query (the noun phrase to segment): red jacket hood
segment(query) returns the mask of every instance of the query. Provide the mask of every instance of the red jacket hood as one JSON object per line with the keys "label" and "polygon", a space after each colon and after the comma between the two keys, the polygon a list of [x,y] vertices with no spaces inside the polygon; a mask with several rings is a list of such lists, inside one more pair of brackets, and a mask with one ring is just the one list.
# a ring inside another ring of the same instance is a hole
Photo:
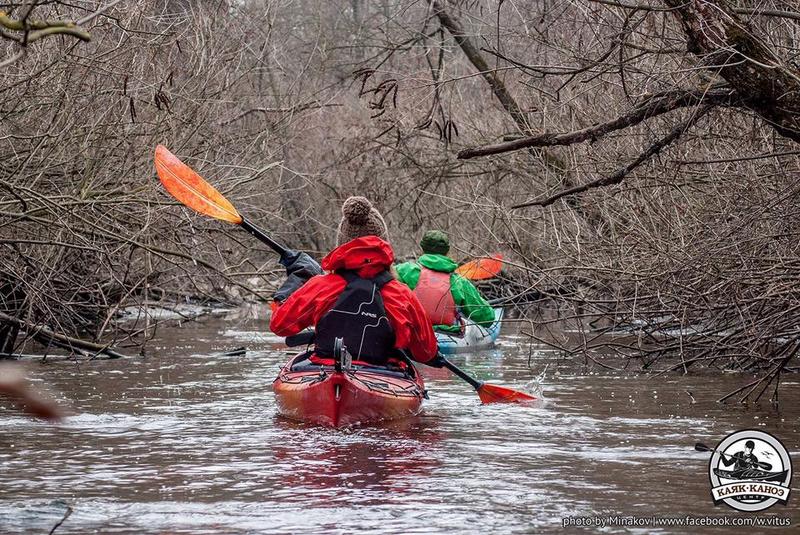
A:
{"label": "red jacket hood", "polygon": [[376,236],[364,236],[350,241],[331,251],[322,261],[321,265],[324,270],[333,271],[344,269],[357,271],[360,277],[371,278],[382,272],[389,269],[394,259],[393,251],[389,243]]}

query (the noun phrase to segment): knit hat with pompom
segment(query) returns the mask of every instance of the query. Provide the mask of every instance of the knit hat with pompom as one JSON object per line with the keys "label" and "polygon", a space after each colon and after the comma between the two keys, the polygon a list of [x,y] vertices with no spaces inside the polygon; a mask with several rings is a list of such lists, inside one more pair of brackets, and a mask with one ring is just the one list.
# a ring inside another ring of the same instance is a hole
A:
{"label": "knit hat with pompom", "polygon": [[388,231],[385,222],[381,215],[365,197],[355,196],[347,199],[342,206],[343,217],[337,230],[337,246],[341,245],[359,237],[373,235],[388,241]]}

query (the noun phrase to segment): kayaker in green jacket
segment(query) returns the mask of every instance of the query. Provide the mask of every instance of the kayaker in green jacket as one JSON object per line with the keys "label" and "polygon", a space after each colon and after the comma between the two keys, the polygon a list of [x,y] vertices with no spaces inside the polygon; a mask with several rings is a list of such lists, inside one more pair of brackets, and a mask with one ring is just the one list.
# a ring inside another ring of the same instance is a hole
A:
{"label": "kayaker in green jacket", "polygon": [[449,249],[449,236],[440,230],[431,230],[426,232],[420,243],[424,254],[415,262],[407,262],[396,266],[398,279],[412,289],[421,302],[434,326],[435,330],[446,332],[459,332],[462,328],[459,316],[467,317],[478,324],[489,326],[495,319],[494,311],[470,281],[453,272],[457,267],[457,263],[447,256]]}

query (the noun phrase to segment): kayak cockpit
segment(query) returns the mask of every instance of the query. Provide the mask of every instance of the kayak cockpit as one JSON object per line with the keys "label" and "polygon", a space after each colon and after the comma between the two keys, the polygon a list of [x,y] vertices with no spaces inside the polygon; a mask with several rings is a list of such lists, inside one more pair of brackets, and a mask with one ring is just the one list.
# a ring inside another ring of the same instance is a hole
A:
{"label": "kayak cockpit", "polygon": [[[377,366],[366,363],[361,363],[357,361],[353,361],[349,366],[341,371],[354,373],[359,372],[369,372],[374,374],[413,379],[418,375],[418,372],[411,362],[404,355],[399,354],[397,358],[387,366]],[[336,371],[336,367],[333,363],[329,364],[324,364],[314,363],[311,359],[313,352],[309,351],[300,354],[293,358],[287,365],[291,372],[307,372],[332,373]]]}

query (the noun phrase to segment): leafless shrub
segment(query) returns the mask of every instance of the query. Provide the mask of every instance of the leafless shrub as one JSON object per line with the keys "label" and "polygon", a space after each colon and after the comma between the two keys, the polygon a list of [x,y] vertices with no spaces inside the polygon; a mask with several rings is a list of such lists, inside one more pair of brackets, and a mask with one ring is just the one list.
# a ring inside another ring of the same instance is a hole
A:
{"label": "leafless shrub", "polygon": [[[321,254],[331,246],[341,199],[356,192],[372,198],[386,216],[399,257],[413,253],[423,229],[434,226],[452,232],[458,256],[503,250],[518,284],[548,292],[564,308],[559,315],[582,328],[581,343],[565,348],[592,356],[602,348],[651,370],[688,370],[700,364],[765,372],[743,395],[752,400],[792,367],[798,335],[798,127],[800,108],[797,35],[800,18],[791,4],[776,0],[765,3],[587,0],[561,2],[358,0],[300,3],[269,0],[227,3],[146,1],[130,6],[118,3],[83,26],[91,43],[60,35],[39,41],[35,50],[4,68],[0,114],[1,194],[0,257],[7,311],[28,321],[100,336],[119,303],[169,295],[243,295],[254,289],[247,279],[268,273],[274,259],[238,235],[175,206],[154,186],[151,149],[161,141],[227,193],[242,211],[292,245]],[[79,20],[103,7],[54,4],[35,6],[36,19]],[[6,9],[17,20],[24,5]]]}
{"label": "leafless shrub", "polygon": [[[584,330],[583,342],[573,348],[577,352],[612,351],[649,369],[686,370],[698,364],[767,372],[744,397],[754,400],[789,367],[798,337],[798,273],[797,218],[800,73],[796,61],[799,14],[784,4],[732,7],[724,1],[705,3],[666,2],[651,6],[604,0],[571,3],[449,2],[431,0],[427,5],[402,5],[404,25],[384,40],[385,54],[366,66],[375,78],[389,72],[398,81],[400,106],[392,124],[379,127],[400,132],[393,146],[417,144],[401,161],[419,173],[404,200],[420,227],[430,222],[456,230],[469,252],[503,247],[514,252],[520,272],[576,311],[572,320]],[[402,126],[416,116],[423,129],[432,126],[430,110],[441,109],[458,124],[459,137],[442,142],[441,134],[427,138]],[[414,46],[392,47],[402,35],[414,35]],[[419,81],[425,60],[430,68],[429,83]],[[438,145],[444,153],[437,158],[425,153]]]}

